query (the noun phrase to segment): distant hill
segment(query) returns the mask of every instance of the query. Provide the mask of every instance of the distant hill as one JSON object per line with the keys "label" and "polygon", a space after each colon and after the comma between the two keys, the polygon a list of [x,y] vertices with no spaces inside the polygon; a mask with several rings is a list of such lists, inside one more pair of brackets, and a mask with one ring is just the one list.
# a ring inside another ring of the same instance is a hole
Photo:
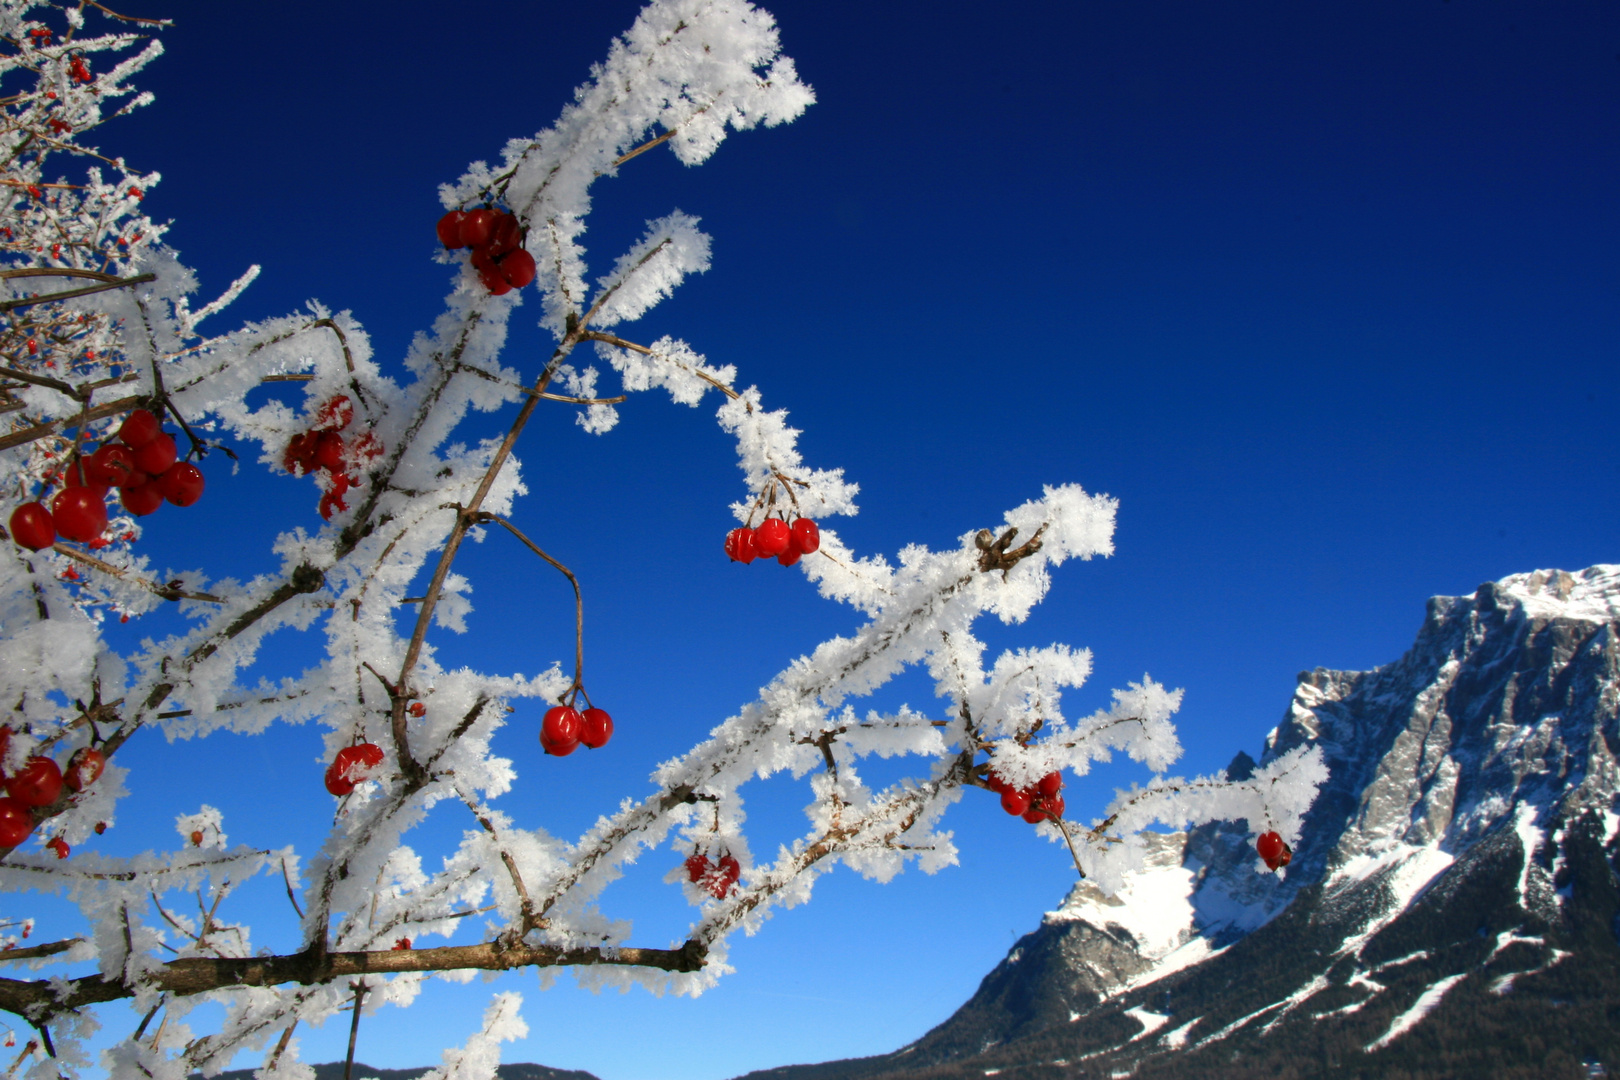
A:
{"label": "distant hill", "polygon": [[[1267,757],[1303,744],[1321,746],[1331,771],[1284,875],[1259,873],[1249,831],[1226,823],[1160,837],[1120,895],[1109,898],[1084,882],[992,971],[959,1012],[912,1044],[886,1056],[752,1072],[746,1080],[1031,1080],[1124,1077],[1170,1080],[1327,1077],[1404,1080],[1620,1078],[1620,566],[1599,566],[1578,574],[1544,570],[1482,585],[1472,597],[1433,598],[1413,648],[1400,661],[1366,672],[1303,672],[1283,723],[1267,738]],[[1242,776],[1255,763],[1241,754],[1228,771]]]}
{"label": "distant hill", "polygon": [[[529,1063],[500,1064],[497,1071],[498,1080],[600,1080],[591,1073],[577,1070],[565,1070]],[[350,1080],[417,1080],[431,1070],[428,1066],[405,1069],[380,1069],[356,1061],[352,1068]],[[335,1062],[314,1065],[316,1080],[343,1080],[344,1062]],[[253,1080],[253,1069],[223,1071],[216,1080]]]}

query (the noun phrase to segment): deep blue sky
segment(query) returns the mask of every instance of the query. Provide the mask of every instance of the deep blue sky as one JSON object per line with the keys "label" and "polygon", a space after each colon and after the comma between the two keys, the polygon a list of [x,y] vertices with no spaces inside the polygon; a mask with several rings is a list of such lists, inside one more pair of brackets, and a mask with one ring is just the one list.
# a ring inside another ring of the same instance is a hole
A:
{"label": "deep blue sky", "polygon": [[[985,628],[993,644],[1068,642],[1095,650],[1097,678],[1074,704],[1086,710],[1141,673],[1184,688],[1185,771],[1216,770],[1277,723],[1300,669],[1372,667],[1407,648],[1429,595],[1462,593],[1508,573],[1620,560],[1620,307],[1620,9],[1607,2],[1038,2],[1019,5],[791,0],[767,5],[819,103],[792,126],[734,136],[700,169],[650,153],[598,186],[589,257],[605,268],[650,218],[676,207],[703,217],[715,263],[626,336],[678,335],[791,411],[811,463],[843,466],[863,488],[861,516],[834,524],[860,551],[947,544],[1053,483],[1072,481],[1121,499],[1115,558],[1063,568],[1051,598],[1022,629]],[[363,321],[388,365],[438,310],[448,274],[431,260],[437,184],[551,121],[636,3],[139,3],[128,10],[175,17],[165,56],[141,81],[158,102],[103,132],[102,147],[165,175],[146,203],[212,295],[253,261],[264,276],[212,330],[320,300]],[[622,426],[601,439],[581,435],[561,406],[519,449],[536,492],[517,519],[581,574],[590,608],[590,686],[621,725],[611,753],[538,761],[531,714],[517,714],[507,745],[525,785],[505,803],[520,820],[572,835],[736,707],[787,661],[855,622],[785,571],[727,566],[718,548],[741,485],[710,402],[694,412],[647,395],[624,406]],[[732,952],[739,972],[698,1002],[582,994],[564,976],[549,994],[519,976],[534,1034],[506,1057],[592,1070],[608,1080],[727,1077],[750,1068],[892,1050],[946,1017],[1070,884],[1072,866],[981,798],[954,812],[962,867],[880,888],[840,874]],[[204,800],[225,808],[234,840],[307,844],[330,807],[318,787],[318,733],[296,729],[263,741],[144,747],[149,763],[108,851],[172,844],[171,816]],[[492,670],[535,669],[566,655],[571,630],[565,585],[491,541],[471,554],[473,633],[443,649]],[[276,528],[313,523],[313,495],[295,481],[215,471],[208,496],[218,513],[154,518],[152,548],[187,537],[215,564],[246,571]],[[437,987],[425,1008],[366,1020],[359,1056],[380,1067],[427,1063],[470,1031],[486,999],[478,987]],[[690,917],[659,879],[676,859],[661,855],[625,885],[645,943],[677,938]],[[346,1024],[305,1035],[306,1060],[340,1058]],[[783,790],[785,812],[758,809],[765,835],[790,835],[800,796]],[[1070,795],[1080,817],[1104,802],[1124,772]],[[161,791],[157,771],[179,760],[196,779]],[[547,347],[532,330],[512,346],[538,364]],[[925,685],[910,682],[908,700],[938,710]],[[253,925],[266,934],[284,913],[268,906]]]}

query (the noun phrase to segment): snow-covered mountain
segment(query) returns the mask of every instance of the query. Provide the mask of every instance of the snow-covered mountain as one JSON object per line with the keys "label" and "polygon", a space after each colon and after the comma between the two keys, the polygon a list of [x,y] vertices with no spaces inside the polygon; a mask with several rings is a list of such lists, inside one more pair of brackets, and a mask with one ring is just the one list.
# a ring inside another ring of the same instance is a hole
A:
{"label": "snow-covered mountain", "polygon": [[[1413,648],[1397,662],[1366,672],[1303,672],[1284,720],[1268,737],[1263,761],[1303,743],[1321,747],[1331,771],[1285,874],[1262,873],[1248,831],[1227,824],[1159,837],[1122,893],[1110,898],[1084,882],[986,977],[974,997],[945,1023],[893,1055],[752,1073],[787,1080],[895,1077],[1517,1076],[1534,1077],[1620,1075],[1620,814],[1615,813],[1620,781],[1620,566],[1598,566],[1582,572],[1537,571],[1481,586],[1472,597],[1432,599]],[[1228,772],[1242,774],[1255,763],[1240,753]]]}

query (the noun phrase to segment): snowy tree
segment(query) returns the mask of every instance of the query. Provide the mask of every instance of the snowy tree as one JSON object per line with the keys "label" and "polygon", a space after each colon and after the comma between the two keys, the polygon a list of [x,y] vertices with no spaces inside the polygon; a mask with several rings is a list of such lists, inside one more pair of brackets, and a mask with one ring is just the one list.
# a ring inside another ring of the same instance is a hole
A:
{"label": "snowy tree", "polygon": [[[941,815],[970,787],[991,789],[1107,889],[1141,857],[1140,829],[1231,818],[1291,839],[1324,773],[1311,755],[1285,754],[1243,780],[1170,778],[1179,694],[1145,678],[1091,716],[1065,716],[1062,693],[1088,678],[1091,654],[1065,646],[1014,649],[987,661],[974,622],[986,614],[1017,625],[1043,597],[1058,565],[1110,553],[1115,502],[1072,485],[1053,486],[943,552],[909,545],[894,560],[853,551],[826,522],[856,512],[854,483],[801,459],[795,431],[736,370],[671,337],[642,343],[624,329],[710,262],[710,238],[678,211],[649,223],[644,238],[593,280],[581,244],[593,185],[663,143],[687,166],[704,162],[731,132],[792,121],[812,102],[766,13],[738,0],[653,0],[552,126],[442,187],[441,257],[454,279],[443,312],[395,368],[377,363],[357,322],[320,308],[209,337],[198,329],[252,282],[252,271],[210,303],[192,307],[196,281],[140,206],[156,180],[85,141],[103,123],[147,102],[131,80],[160,54],[160,24],[115,15],[94,1],[0,0],[5,144],[0,402],[8,529],[0,559],[0,672],[4,673],[0,881],[9,892],[63,891],[83,914],[78,936],[29,945],[27,911],[12,909],[6,958],[44,969],[35,979],[0,978],[0,1004],[33,1033],[38,1077],[79,1072],[103,1002],[130,1002],[145,1019],[100,1060],[114,1076],[174,1078],[224,1068],[239,1049],[265,1048],[264,1075],[311,1076],[290,1042],[295,1027],[378,1001],[408,1006],[429,974],[569,966],[589,982],[697,994],[725,973],[727,936],[809,897],[816,878],[841,863],[881,883],[914,861],[930,873],[956,861]],[[552,755],[607,741],[612,721],[586,694],[579,581],[510,520],[524,488],[516,448],[537,411],[561,409],[592,434],[614,427],[617,401],[597,390],[608,367],[628,394],[660,387],[690,407],[718,399],[719,427],[735,440],[744,480],[726,547],[735,560],[774,559],[857,613],[854,629],[790,663],[750,702],[572,842],[494,807],[531,768],[492,754],[490,740],[524,698],[539,702],[541,744]],[[130,741],[312,722],[326,727],[327,787],[279,797],[333,799],[334,824],[318,852],[231,846],[220,813],[206,806],[177,820],[174,850],[116,859],[95,849],[127,790],[118,751]],[[428,638],[435,628],[476,629],[456,554],[482,530],[566,574],[574,586],[577,639],[573,664],[505,676],[440,666]],[[211,580],[202,568],[163,581],[141,546],[142,518],[203,497],[198,461],[223,453],[251,467],[307,477],[322,524],[283,532],[252,580]],[[684,944],[651,948],[603,910],[605,889],[639,856],[666,860],[671,891],[696,910]],[[740,809],[743,785],[786,773],[808,786],[810,831],[772,856],[751,850]],[[303,947],[274,955],[227,917],[230,889],[255,873],[283,879]],[[1089,825],[1064,820],[1061,784],[1120,751],[1155,774]],[[522,1029],[516,995],[500,994],[443,1075],[490,1076],[500,1040]],[[854,702],[919,664],[949,704],[945,713],[858,711]],[[502,362],[509,321],[532,290],[556,350],[536,371]],[[321,636],[324,662],[273,682],[244,676],[274,633]],[[464,840],[435,869],[403,840],[432,813],[466,821]],[[185,629],[119,652],[108,629],[175,603]],[[868,755],[916,759],[912,777],[874,790],[859,769]],[[471,411],[511,413],[504,438],[456,442]],[[226,1009],[218,1029],[197,1034],[183,1018],[204,1000]],[[201,917],[184,915],[173,898],[195,893]],[[49,179],[60,160],[78,162],[81,176]],[[248,397],[269,382],[296,392]]]}

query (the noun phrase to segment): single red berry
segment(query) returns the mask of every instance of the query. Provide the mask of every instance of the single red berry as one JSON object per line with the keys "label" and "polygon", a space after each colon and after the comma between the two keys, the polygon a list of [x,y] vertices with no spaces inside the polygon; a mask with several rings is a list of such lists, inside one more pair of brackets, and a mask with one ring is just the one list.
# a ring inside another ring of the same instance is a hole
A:
{"label": "single red berry", "polygon": [[1002,808],[1010,815],[1021,816],[1029,810],[1030,800],[1029,796],[1026,792],[1006,787],[1001,793],[1000,799]]}
{"label": "single red berry", "polygon": [[97,780],[102,774],[106,765],[105,756],[98,749],[91,747],[81,747],[70,756],[64,779],[67,786],[74,792],[79,792]]}
{"label": "single red berry", "polygon": [[369,777],[369,773],[384,761],[384,753],[377,744],[365,743],[343,748],[336,754],[325,775],[325,785],[330,793],[336,796],[345,796],[353,791],[356,785]]}
{"label": "single red berry", "polygon": [[795,565],[802,558],[802,553],[793,541],[791,533],[790,534],[788,547],[776,557],[780,565],[787,566]]}
{"label": "single red berry", "polygon": [[1040,806],[1050,818],[1061,818],[1065,807],[1064,800],[1060,794],[1040,798]]}
{"label": "single red berry", "polygon": [[498,258],[517,249],[522,242],[522,229],[516,217],[510,213],[498,212],[496,220],[491,230],[490,239],[486,245],[491,255]]}
{"label": "single red berry", "polygon": [[87,542],[100,536],[107,526],[107,514],[104,489],[75,487],[65,489],[57,494],[52,501],[52,517],[58,534],[66,539],[82,542]]}
{"label": "single red berry", "polygon": [[988,770],[986,775],[985,784],[988,789],[993,792],[999,794],[1009,789],[1009,785],[992,770]]}
{"label": "single red berry", "polygon": [[156,511],[166,501],[161,487],[156,483],[149,482],[143,485],[126,487],[120,490],[120,499],[125,509],[134,516],[146,516]]}
{"label": "single red berry", "polygon": [[343,471],[346,452],[346,446],[342,436],[332,431],[322,431],[318,437],[314,453],[314,460],[317,467],[325,468],[335,474]]}
{"label": "single red berry", "polygon": [[94,827],[94,831],[99,835],[104,834],[107,828],[107,822],[97,822]]}
{"label": "single red berry", "polygon": [[44,505],[38,502],[29,502],[16,508],[10,518],[9,525],[12,538],[21,546],[37,551],[50,547],[55,542],[56,536],[53,518]]}
{"label": "single red berry", "polygon": [[794,542],[802,554],[814,554],[819,548],[819,526],[811,519],[801,517],[794,522],[791,529],[793,536]]}
{"label": "single red berry", "polygon": [[353,404],[348,396],[340,394],[333,397],[323,404],[316,412],[313,427],[317,430],[341,430],[349,426],[354,417]]}
{"label": "single red berry", "polygon": [[425,716],[427,709],[424,703],[420,702],[414,702],[409,706],[408,711],[411,716],[418,718]]}
{"label": "single red berry", "polygon": [[478,270],[480,280],[487,290],[493,295],[500,296],[512,291],[512,286],[495,264]]}
{"label": "single red berry", "polygon": [[1292,849],[1285,841],[1276,861],[1276,868],[1286,867],[1291,863],[1292,855]]}
{"label": "single red berry", "polygon": [[190,833],[189,838],[193,846],[200,847],[204,839],[204,833],[200,830],[195,830]]}
{"label": "single red berry", "polygon": [[1257,853],[1270,869],[1276,869],[1284,843],[1279,834],[1274,831],[1268,831],[1259,835],[1256,842]]}
{"label": "single red berry", "polygon": [[1061,772],[1052,772],[1043,776],[1037,785],[1038,794],[1047,799],[1057,796],[1063,785]]}
{"label": "single red berry", "polygon": [[161,433],[161,424],[157,417],[147,410],[137,409],[130,413],[121,426],[117,437],[126,445],[134,449],[144,446]]}
{"label": "single red berry", "polygon": [[728,854],[718,859],[717,870],[710,885],[711,894],[718,899],[723,899],[731,892],[733,887],[740,877],[740,865],[736,859]]}
{"label": "single red berry", "polygon": [[545,753],[556,756],[566,756],[578,748],[584,717],[573,707],[559,705],[548,710],[544,716],[540,734],[540,740]]}
{"label": "single red berry", "polygon": [[334,513],[347,510],[347,504],[343,497],[351,485],[350,478],[340,473],[332,476],[329,484],[319,501],[318,509],[323,519],[329,521]]}
{"label": "single red berry", "polygon": [[459,237],[461,247],[478,247],[487,244],[490,240],[498,218],[497,212],[486,207],[466,212],[462,220]]}
{"label": "single red berry", "polygon": [[727,535],[725,541],[725,550],[731,561],[747,564],[752,562],[757,556],[753,529],[742,527],[731,530]]}
{"label": "single red berry", "polygon": [[28,805],[13,797],[0,797],[0,846],[12,848],[24,842],[33,830],[33,819]]}
{"label": "single red berry", "polygon": [[90,484],[117,487],[126,486],[137,471],[132,451],[125,445],[108,442],[98,449],[85,461],[85,475]]}
{"label": "single red berry", "polygon": [[46,806],[56,801],[61,792],[63,781],[60,769],[50,757],[34,756],[4,782],[8,792],[14,798],[31,807]]}
{"label": "single red berry", "polygon": [[284,468],[290,473],[297,475],[313,472],[316,467],[316,450],[320,436],[316,431],[302,432],[292,438],[284,452],[282,460]]}
{"label": "single red berry", "polygon": [[760,557],[776,557],[789,548],[791,536],[790,530],[786,522],[776,518],[769,518],[754,530],[756,549]]}
{"label": "single red berry", "polygon": [[29,338],[26,343],[30,355],[37,355],[38,349],[37,340],[33,338]]}
{"label": "single red berry", "polygon": [[604,746],[612,736],[614,728],[611,716],[604,710],[592,707],[585,710],[582,715],[582,723],[579,739],[587,748],[594,749]]}
{"label": "single red berry", "polygon": [[48,842],[46,846],[55,852],[59,860],[68,858],[71,848],[63,838],[57,837]]}
{"label": "single red berry", "polygon": [[178,457],[175,442],[172,436],[165,433],[160,433],[145,444],[135,449],[133,455],[136,468],[154,477],[159,476],[175,463]]}
{"label": "single red berry", "polygon": [[204,476],[196,466],[188,462],[176,462],[154,481],[163,495],[170,503],[182,507],[194,505],[200,498],[205,486]]}
{"label": "single red berry", "polygon": [[697,883],[709,873],[710,867],[709,861],[705,855],[699,854],[693,854],[684,863],[689,879],[693,883]]}
{"label": "single red berry", "polygon": [[505,280],[512,288],[523,288],[532,282],[536,275],[536,264],[532,256],[524,249],[518,248],[499,258],[498,269]]}
{"label": "single red berry", "polygon": [[408,937],[403,937],[396,940],[392,948],[393,951],[406,951],[412,949],[411,939]]}
{"label": "single red berry", "polygon": [[453,210],[440,217],[436,227],[437,235],[441,243],[448,249],[455,249],[462,246],[460,234],[463,222],[466,216],[464,212],[457,210]]}

